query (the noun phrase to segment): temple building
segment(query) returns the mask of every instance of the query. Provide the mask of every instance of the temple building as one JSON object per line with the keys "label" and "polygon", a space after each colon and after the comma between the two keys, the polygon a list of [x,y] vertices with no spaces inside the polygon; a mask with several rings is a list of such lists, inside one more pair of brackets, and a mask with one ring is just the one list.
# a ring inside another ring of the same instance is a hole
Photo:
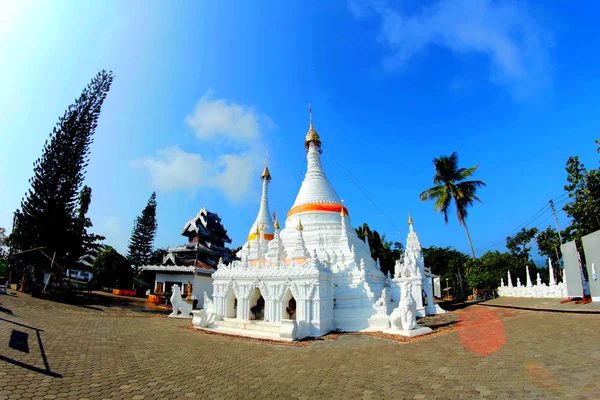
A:
{"label": "temple building", "polygon": [[[417,300],[417,313],[422,316],[444,311],[433,306],[432,284],[426,282],[420,243],[411,222],[405,259],[397,268],[408,271],[393,278],[381,272],[378,259],[373,261],[367,238],[361,240],[352,226],[350,214],[325,174],[321,162],[321,139],[314,126],[311,112],[309,129],[304,142],[307,158],[307,171],[299,191],[282,228],[278,219],[271,220],[268,202],[268,185],[272,178],[267,165],[262,174],[262,194],[258,215],[249,232],[248,240],[237,254],[238,259],[227,265],[222,261],[214,274],[212,300],[207,292],[205,308],[193,321],[195,326],[221,332],[272,339],[298,339],[309,336],[320,336],[336,329],[347,331],[382,330],[389,327],[388,314],[400,297],[400,284],[409,280],[412,285],[411,293]],[[424,304],[424,297],[431,303]]]}
{"label": "temple building", "polygon": [[[222,224],[219,215],[211,212],[203,206],[200,211],[186,223],[180,234],[188,239],[185,244],[168,248],[168,252],[163,258],[161,265],[154,265],[144,266],[143,270],[156,271],[154,293],[164,293],[170,290],[174,283],[181,288],[183,297],[187,297],[193,294],[199,301],[198,308],[203,306],[204,292],[212,296],[212,275],[216,272],[219,260],[230,261],[230,251],[224,245],[232,242]],[[188,286],[191,286],[192,293],[188,293]]]}

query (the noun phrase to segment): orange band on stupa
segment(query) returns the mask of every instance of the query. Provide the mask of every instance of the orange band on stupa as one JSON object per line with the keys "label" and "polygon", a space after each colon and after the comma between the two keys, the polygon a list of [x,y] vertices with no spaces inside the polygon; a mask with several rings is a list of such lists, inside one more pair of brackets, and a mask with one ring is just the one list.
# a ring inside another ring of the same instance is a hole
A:
{"label": "orange band on stupa", "polygon": [[[274,236],[273,234],[264,233],[264,239],[268,241],[273,240]],[[255,240],[256,238],[256,234],[252,234],[248,236],[248,240],[251,241]]]}
{"label": "orange band on stupa", "polygon": [[287,215],[288,217],[295,214],[303,212],[332,212],[341,213],[342,207],[344,210],[346,215],[349,215],[348,211],[345,207],[340,204],[322,203],[308,203],[310,204],[305,204],[294,207],[290,209]]}

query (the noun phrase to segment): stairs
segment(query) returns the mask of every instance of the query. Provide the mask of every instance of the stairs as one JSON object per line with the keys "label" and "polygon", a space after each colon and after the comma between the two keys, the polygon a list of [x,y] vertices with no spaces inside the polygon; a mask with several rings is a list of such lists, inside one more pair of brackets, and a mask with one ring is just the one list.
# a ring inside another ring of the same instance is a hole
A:
{"label": "stairs", "polygon": [[212,331],[226,334],[263,339],[283,341],[291,341],[291,339],[283,338],[280,335],[281,324],[277,323],[266,322],[261,320],[244,321],[238,320],[235,318],[223,318],[222,320],[216,321],[206,329]]}

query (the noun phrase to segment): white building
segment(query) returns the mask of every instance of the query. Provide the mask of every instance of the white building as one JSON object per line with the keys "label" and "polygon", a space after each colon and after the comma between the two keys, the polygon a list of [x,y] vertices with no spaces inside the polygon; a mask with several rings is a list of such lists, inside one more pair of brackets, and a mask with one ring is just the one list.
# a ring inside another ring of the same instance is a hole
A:
{"label": "white building", "polygon": [[[229,333],[268,338],[319,336],[335,329],[346,331],[379,330],[389,327],[387,307],[400,298],[400,281],[411,280],[413,297],[417,300],[417,313],[422,315],[444,311],[433,306],[433,286],[430,279],[426,281],[420,243],[410,220],[410,229],[404,263],[397,265],[397,276],[394,280],[380,271],[379,262],[372,259],[368,241],[360,239],[352,226],[349,213],[332,186],[321,165],[321,140],[313,125],[312,116],[305,140],[308,164],[306,175],[292,207],[287,214],[284,228],[280,229],[279,221],[271,221],[267,189],[272,176],[266,166],[262,176],[262,192],[260,208],[257,217],[250,230],[248,240],[238,254],[242,261],[234,261],[228,266],[221,263],[213,276],[213,301],[205,306],[211,315],[207,322],[202,318],[194,319],[194,325]],[[424,292],[430,302],[428,306],[423,305]],[[382,303],[386,313],[381,313]]]}

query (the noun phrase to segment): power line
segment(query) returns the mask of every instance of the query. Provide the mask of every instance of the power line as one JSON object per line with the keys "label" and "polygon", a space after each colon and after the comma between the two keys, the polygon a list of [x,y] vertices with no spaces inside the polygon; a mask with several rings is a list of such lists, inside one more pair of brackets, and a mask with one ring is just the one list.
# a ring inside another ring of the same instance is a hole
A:
{"label": "power line", "polygon": [[[306,158],[305,154],[302,154],[301,158],[301,162],[296,163],[301,166],[298,174],[297,177],[299,178],[299,182],[301,185],[302,181],[302,174],[306,165]],[[276,214],[278,211],[278,209],[283,198],[285,193],[288,192],[288,187],[284,187],[284,192],[280,195],[279,199],[276,204],[274,211]],[[291,175],[292,181],[290,182],[294,183],[296,179],[293,174],[292,177]]]}
{"label": "power line", "polygon": [[[505,238],[533,224],[537,222],[537,223],[536,228],[552,217],[552,211],[550,203],[546,203],[540,210],[527,220],[516,228],[509,232],[504,238],[496,240],[478,248],[475,250],[478,252],[486,251],[494,248],[501,244],[505,243]],[[555,207],[560,207],[569,201],[570,197],[564,197],[569,195],[569,191],[562,194],[551,199],[554,203]],[[545,218],[539,223],[540,218]],[[600,186],[599,184],[592,187]],[[561,207],[559,211],[563,211]],[[546,214],[548,212],[551,214]]]}
{"label": "power line", "polygon": [[401,238],[402,236],[402,231],[383,211],[362,189],[358,184],[345,170],[336,160],[332,153],[324,146],[322,144],[322,147],[329,155],[333,161],[341,170],[346,176],[356,187],[365,197],[381,214],[397,231]]}
{"label": "power line", "polygon": [[506,237],[510,236],[516,232],[517,232],[531,224],[535,223],[537,220],[545,215],[545,213],[550,211],[549,204],[545,204],[540,210],[527,220],[523,223],[519,225],[519,226],[508,233],[502,238],[489,243],[475,250],[479,252],[487,250],[493,248],[502,243],[505,243]]}

